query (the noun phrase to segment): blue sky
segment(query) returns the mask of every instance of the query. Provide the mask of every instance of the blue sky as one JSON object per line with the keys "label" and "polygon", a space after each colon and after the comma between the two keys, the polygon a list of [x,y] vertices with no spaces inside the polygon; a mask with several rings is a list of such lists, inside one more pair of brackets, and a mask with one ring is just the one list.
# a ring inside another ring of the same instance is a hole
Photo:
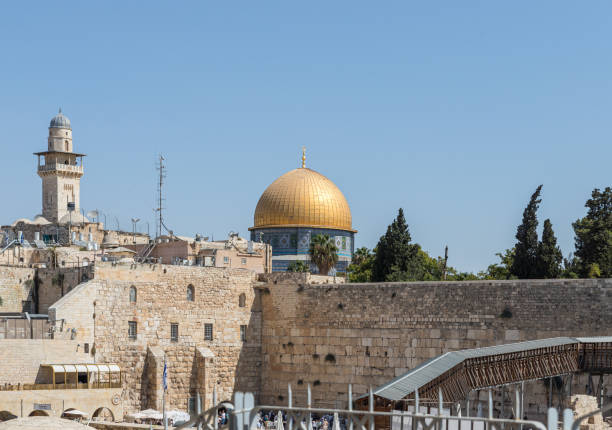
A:
{"label": "blue sky", "polygon": [[540,221],[550,217],[564,254],[573,251],[572,221],[585,214],[584,204],[594,187],[612,186],[610,129],[612,110],[612,3],[606,1],[424,2],[393,1],[368,2],[352,1],[264,2],[9,2],[0,11],[0,113],[3,123],[1,184],[0,224],[41,212],[40,179],[36,176],[34,151],[45,150],[48,122],[60,105],[72,121],[75,150],[87,154],[81,188],[81,205],[87,210],[98,208],[127,230],[133,215],[153,222],[156,155],[163,153],[168,162],[166,223],[178,233],[211,235],[220,240],[232,229],[246,236],[259,195],[277,177],[300,164],[301,146],[307,146],[307,165],[331,178],[345,194],[351,207],[358,246],[373,247],[400,207],[404,208],[414,240],[435,256],[449,245],[450,264],[462,270],[476,271],[497,260],[494,254],[513,245],[515,231],[529,197],[539,183],[544,183]]}

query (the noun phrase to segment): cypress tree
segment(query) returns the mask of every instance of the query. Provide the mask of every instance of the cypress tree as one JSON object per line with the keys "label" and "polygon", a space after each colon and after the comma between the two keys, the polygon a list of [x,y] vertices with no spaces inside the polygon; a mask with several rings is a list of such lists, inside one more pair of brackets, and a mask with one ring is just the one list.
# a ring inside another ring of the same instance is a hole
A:
{"label": "cypress tree", "polygon": [[561,273],[561,264],[563,259],[561,250],[557,245],[557,241],[552,228],[552,224],[549,219],[544,220],[542,238],[538,245],[537,256],[537,261],[536,265],[537,269],[537,277],[545,279],[558,278]]}
{"label": "cypress tree", "polygon": [[523,213],[522,223],[517,228],[514,260],[510,269],[510,273],[520,279],[533,278],[537,276],[537,271],[536,267],[537,259],[538,242],[537,227],[538,223],[537,218],[537,211],[541,200],[539,197],[543,185],[540,185],[532,195],[528,204]]}
{"label": "cypress tree", "polygon": [[376,282],[381,282],[386,281],[388,277],[392,272],[399,271],[407,271],[412,254],[411,238],[402,208],[400,208],[396,219],[389,225],[385,234],[380,239],[376,248],[376,256],[374,262],[372,273],[372,280]]}
{"label": "cypress tree", "polygon": [[581,277],[612,277],[612,188],[606,187],[604,191],[594,189],[591,196],[585,205],[588,209],[587,215],[573,223],[575,234],[575,254],[578,268]]}

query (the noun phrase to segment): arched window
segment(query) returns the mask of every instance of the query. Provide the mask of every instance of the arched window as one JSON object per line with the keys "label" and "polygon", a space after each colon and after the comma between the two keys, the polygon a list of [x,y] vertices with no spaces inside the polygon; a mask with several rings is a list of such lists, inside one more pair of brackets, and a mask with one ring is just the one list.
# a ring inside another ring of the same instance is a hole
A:
{"label": "arched window", "polygon": [[135,286],[131,286],[129,296],[131,304],[132,303],[136,303],[137,299],[137,290]]}
{"label": "arched window", "polygon": [[69,144],[67,140],[65,143],[65,151],[68,152],[69,150]]}
{"label": "arched window", "polygon": [[194,301],[194,289],[193,285],[189,285],[187,288],[187,301]]}
{"label": "arched window", "polygon": [[245,307],[246,305],[246,296],[243,292],[239,297],[239,307]]}

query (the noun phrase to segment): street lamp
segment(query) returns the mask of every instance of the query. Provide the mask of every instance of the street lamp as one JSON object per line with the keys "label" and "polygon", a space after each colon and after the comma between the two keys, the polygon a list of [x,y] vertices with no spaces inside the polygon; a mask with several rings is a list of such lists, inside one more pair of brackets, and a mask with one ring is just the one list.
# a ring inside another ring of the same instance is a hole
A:
{"label": "street lamp", "polygon": [[133,224],[133,241],[134,245],[136,243],[135,239],[136,225],[140,220],[140,218],[132,218],[131,220]]}

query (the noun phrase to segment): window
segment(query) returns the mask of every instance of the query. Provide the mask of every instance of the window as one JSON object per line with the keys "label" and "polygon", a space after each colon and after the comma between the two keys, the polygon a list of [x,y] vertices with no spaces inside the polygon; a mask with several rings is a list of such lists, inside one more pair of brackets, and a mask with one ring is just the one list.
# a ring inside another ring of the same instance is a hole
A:
{"label": "window", "polygon": [[179,327],[178,323],[171,323],[171,341],[176,342],[178,341],[179,331],[178,332]]}
{"label": "window", "polygon": [[68,152],[69,150],[69,144],[67,140],[65,143],[65,151]]}
{"label": "window", "polygon": [[204,325],[204,339],[207,340],[213,340],[213,324],[208,323]]}
{"label": "window", "polygon": [[136,340],[137,338],[137,322],[133,321],[129,321],[128,324],[128,338],[132,340]]}
{"label": "window", "polygon": [[187,301],[189,301],[193,302],[194,300],[194,289],[193,285],[189,285],[187,288]]}
{"label": "window", "polygon": [[131,286],[129,292],[129,299],[131,303],[136,303],[137,299],[137,290],[135,286]]}
{"label": "window", "polygon": [[188,400],[188,413],[193,414],[194,414],[197,412],[196,408],[197,402],[197,398],[195,397],[190,397]]}
{"label": "window", "polygon": [[225,264],[228,264],[229,262],[229,258],[228,256],[224,256],[223,260]]}
{"label": "window", "polygon": [[239,297],[239,307],[245,307],[246,303],[246,296],[243,292]]}
{"label": "window", "polygon": [[247,259],[245,258],[241,258],[241,263],[242,265],[246,265],[247,263]]}
{"label": "window", "polygon": [[240,338],[242,342],[246,342],[246,336],[247,326],[245,325],[240,325]]}

